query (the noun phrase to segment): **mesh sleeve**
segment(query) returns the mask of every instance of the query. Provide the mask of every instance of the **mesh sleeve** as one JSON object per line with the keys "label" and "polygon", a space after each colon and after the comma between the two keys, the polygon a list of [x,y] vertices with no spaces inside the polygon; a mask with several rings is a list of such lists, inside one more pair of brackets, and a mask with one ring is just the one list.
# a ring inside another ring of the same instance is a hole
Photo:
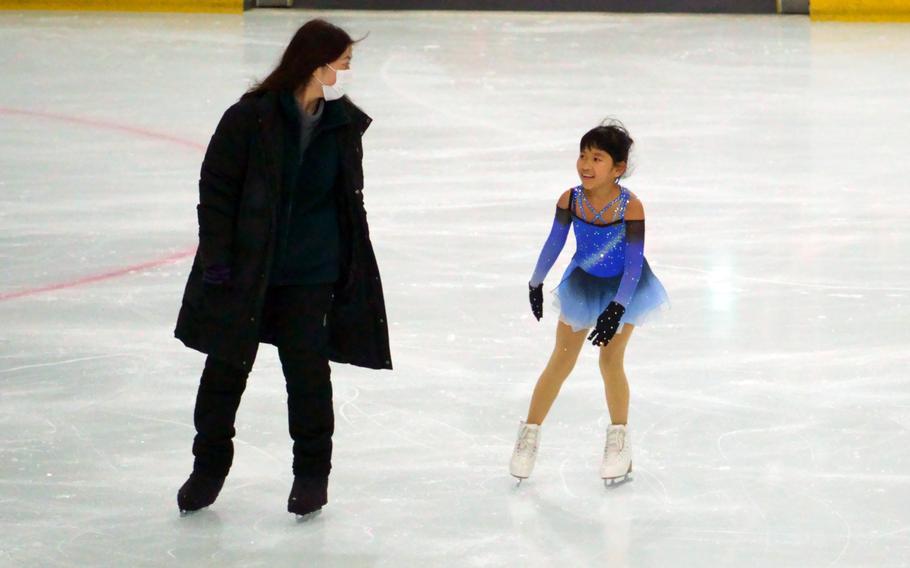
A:
{"label": "mesh sleeve", "polygon": [[535,287],[542,283],[558,257],[565,244],[571,222],[571,215],[568,209],[562,209],[557,206],[552,227],[549,236],[544,244],[539,257],[530,281],[530,284]]}
{"label": "mesh sleeve", "polygon": [[640,280],[644,262],[645,221],[626,221],[626,239],[624,272],[614,301],[627,308]]}

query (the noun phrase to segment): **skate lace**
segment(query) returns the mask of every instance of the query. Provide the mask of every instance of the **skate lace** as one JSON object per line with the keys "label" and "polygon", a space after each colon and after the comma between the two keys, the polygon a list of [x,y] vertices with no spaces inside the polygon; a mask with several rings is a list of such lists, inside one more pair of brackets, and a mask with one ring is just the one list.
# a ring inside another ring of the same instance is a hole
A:
{"label": "skate lace", "polygon": [[532,430],[526,429],[522,431],[521,435],[516,443],[516,448],[518,452],[525,453],[534,452],[537,434]]}
{"label": "skate lace", "polygon": [[611,454],[616,455],[622,451],[624,443],[624,433],[620,430],[611,430],[608,434],[604,451],[607,456]]}

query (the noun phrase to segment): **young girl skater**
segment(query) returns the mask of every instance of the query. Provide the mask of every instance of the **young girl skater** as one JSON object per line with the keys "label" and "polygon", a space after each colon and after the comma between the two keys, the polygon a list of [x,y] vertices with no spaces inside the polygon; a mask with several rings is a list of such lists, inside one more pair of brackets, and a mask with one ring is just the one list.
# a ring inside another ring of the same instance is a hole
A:
{"label": "young girl skater", "polygon": [[641,201],[618,182],[626,172],[629,152],[634,140],[620,123],[610,121],[589,131],[581,139],[577,169],[582,184],[564,192],[559,199],[550,235],[544,245],[529,284],[529,295],[533,314],[539,321],[543,314],[543,282],[564,246],[570,225],[574,227],[577,250],[555,291],[556,303],[560,310],[554,350],[534,389],[527,417],[521,424],[510,465],[510,473],[520,480],[529,477],[533,469],[540,440],[541,426],[563,383],[573,368],[586,337],[600,349],[600,366],[611,422],[607,430],[601,476],[608,483],[626,479],[632,468],[631,446],[627,428],[629,389],[623,366],[624,353],[635,326],[640,325],[648,314],[669,302],[666,292],[644,258],[644,210]]}

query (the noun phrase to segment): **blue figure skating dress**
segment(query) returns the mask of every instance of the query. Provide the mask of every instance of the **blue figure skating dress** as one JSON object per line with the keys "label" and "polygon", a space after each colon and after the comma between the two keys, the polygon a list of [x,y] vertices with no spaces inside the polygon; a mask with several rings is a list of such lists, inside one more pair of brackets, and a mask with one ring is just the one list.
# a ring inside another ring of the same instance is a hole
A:
{"label": "blue figure skating dress", "polygon": [[[620,323],[639,326],[658,310],[670,306],[667,293],[644,257],[644,221],[626,221],[624,216],[632,194],[624,187],[620,187],[619,195],[598,212],[584,194],[582,186],[571,189],[570,204],[568,210],[558,208],[550,235],[542,250],[530,282],[535,287],[543,281],[564,246],[570,225],[574,227],[577,249],[560,282],[554,290],[555,306],[560,310],[560,320],[576,331],[593,327],[599,316],[612,300],[626,307]],[[609,221],[604,218],[605,214],[611,216]]]}

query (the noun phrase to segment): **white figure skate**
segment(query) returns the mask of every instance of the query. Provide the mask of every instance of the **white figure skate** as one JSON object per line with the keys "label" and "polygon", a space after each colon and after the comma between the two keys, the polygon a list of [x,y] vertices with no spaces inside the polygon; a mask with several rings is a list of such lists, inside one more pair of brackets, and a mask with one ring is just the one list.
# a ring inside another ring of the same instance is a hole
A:
{"label": "white figure skate", "polygon": [[529,477],[533,470],[536,458],[540,437],[540,425],[532,424],[528,424],[522,421],[518,433],[518,437],[515,445],[510,464],[510,471],[511,475],[519,479],[519,484],[525,479]]}
{"label": "white figure skate", "polygon": [[626,425],[610,425],[607,430],[607,437],[601,469],[601,475],[606,487],[631,480],[632,462],[630,439]]}

